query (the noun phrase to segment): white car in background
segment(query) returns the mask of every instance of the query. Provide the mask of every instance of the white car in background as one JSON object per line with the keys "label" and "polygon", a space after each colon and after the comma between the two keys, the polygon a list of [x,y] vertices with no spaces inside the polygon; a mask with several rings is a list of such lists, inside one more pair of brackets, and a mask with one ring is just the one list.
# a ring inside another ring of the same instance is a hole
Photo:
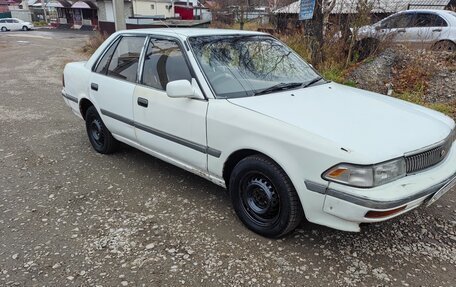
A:
{"label": "white car in background", "polygon": [[308,221],[346,231],[360,231],[359,223],[384,221],[414,209],[425,202],[433,203],[456,184],[455,122],[439,112],[394,98],[326,81],[308,64],[292,50],[269,34],[234,30],[200,29],[141,29],[116,32],[102,44],[87,62],[76,62],[65,65],[62,95],[66,103],[85,123],[89,141],[97,152],[105,154],[113,152],[119,141],[194,173],[228,189],[236,214],[249,229],[268,237],[279,237],[292,231],[306,217]]}
{"label": "white car in background", "polygon": [[17,30],[21,30],[26,31],[30,30],[34,27],[32,23],[28,22],[15,18],[2,18],[4,19],[0,19],[0,30],[3,32]]}
{"label": "white car in background", "polygon": [[427,10],[421,9],[419,10],[409,10],[400,12],[392,15],[373,25],[361,27],[358,32],[358,39],[373,39],[383,41],[388,40],[398,44],[404,44],[413,47],[431,49],[441,51],[456,51],[456,13],[452,11],[442,10]]}

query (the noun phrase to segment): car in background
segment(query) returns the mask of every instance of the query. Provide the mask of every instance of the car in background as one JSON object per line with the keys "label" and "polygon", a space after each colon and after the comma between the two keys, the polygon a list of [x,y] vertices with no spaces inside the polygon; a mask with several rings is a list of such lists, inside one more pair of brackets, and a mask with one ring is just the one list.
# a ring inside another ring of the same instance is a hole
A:
{"label": "car in background", "polygon": [[407,45],[413,48],[430,49],[440,51],[456,51],[456,13],[452,11],[442,10],[429,10],[421,9],[419,10],[409,10],[400,12],[392,15],[372,25],[361,27],[357,33],[358,40],[367,42],[380,41],[391,41],[394,43]]}
{"label": "car in background", "polygon": [[34,27],[32,23],[28,22],[15,18],[2,18],[4,19],[0,19],[0,30],[3,32],[15,30],[21,30],[26,31],[30,30]]}

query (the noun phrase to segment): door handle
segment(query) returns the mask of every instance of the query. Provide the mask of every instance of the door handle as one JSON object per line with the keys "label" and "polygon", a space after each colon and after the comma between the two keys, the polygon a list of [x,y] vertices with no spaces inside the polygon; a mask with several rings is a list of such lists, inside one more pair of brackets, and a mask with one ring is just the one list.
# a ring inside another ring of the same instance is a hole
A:
{"label": "door handle", "polygon": [[404,29],[398,29],[397,32],[400,33],[404,33],[407,31]]}
{"label": "door handle", "polygon": [[91,83],[91,89],[95,91],[98,91],[98,84],[94,83]]}
{"label": "door handle", "polygon": [[144,107],[148,107],[148,100],[140,97],[138,97],[137,102],[138,105]]}
{"label": "door handle", "polygon": [[436,32],[442,32],[442,29],[434,29],[431,31]]}

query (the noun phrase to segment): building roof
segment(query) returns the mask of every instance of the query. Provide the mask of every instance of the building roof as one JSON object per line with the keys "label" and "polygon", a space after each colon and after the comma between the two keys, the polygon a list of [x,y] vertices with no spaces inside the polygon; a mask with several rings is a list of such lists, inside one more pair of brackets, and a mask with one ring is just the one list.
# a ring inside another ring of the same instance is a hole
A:
{"label": "building roof", "polygon": [[[367,0],[372,6],[372,13],[393,13],[411,8],[430,9],[445,9],[451,0]],[[331,13],[334,14],[352,14],[357,12],[357,0],[338,0],[334,8]],[[278,9],[273,12],[276,14],[298,14],[300,10],[300,1],[297,1]]]}

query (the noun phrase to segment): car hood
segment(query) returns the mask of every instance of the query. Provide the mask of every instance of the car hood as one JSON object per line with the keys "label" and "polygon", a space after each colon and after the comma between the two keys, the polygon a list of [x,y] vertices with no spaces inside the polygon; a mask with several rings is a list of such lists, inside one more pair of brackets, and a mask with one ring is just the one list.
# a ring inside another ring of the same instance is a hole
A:
{"label": "car hood", "polygon": [[324,138],[335,143],[337,149],[342,148],[360,155],[367,160],[381,161],[401,156],[408,152],[414,151],[438,142],[446,138],[454,126],[454,121],[442,114],[426,108],[390,97],[333,83],[328,83],[307,88],[253,97],[229,99],[231,103],[276,119],[305,131]]}

